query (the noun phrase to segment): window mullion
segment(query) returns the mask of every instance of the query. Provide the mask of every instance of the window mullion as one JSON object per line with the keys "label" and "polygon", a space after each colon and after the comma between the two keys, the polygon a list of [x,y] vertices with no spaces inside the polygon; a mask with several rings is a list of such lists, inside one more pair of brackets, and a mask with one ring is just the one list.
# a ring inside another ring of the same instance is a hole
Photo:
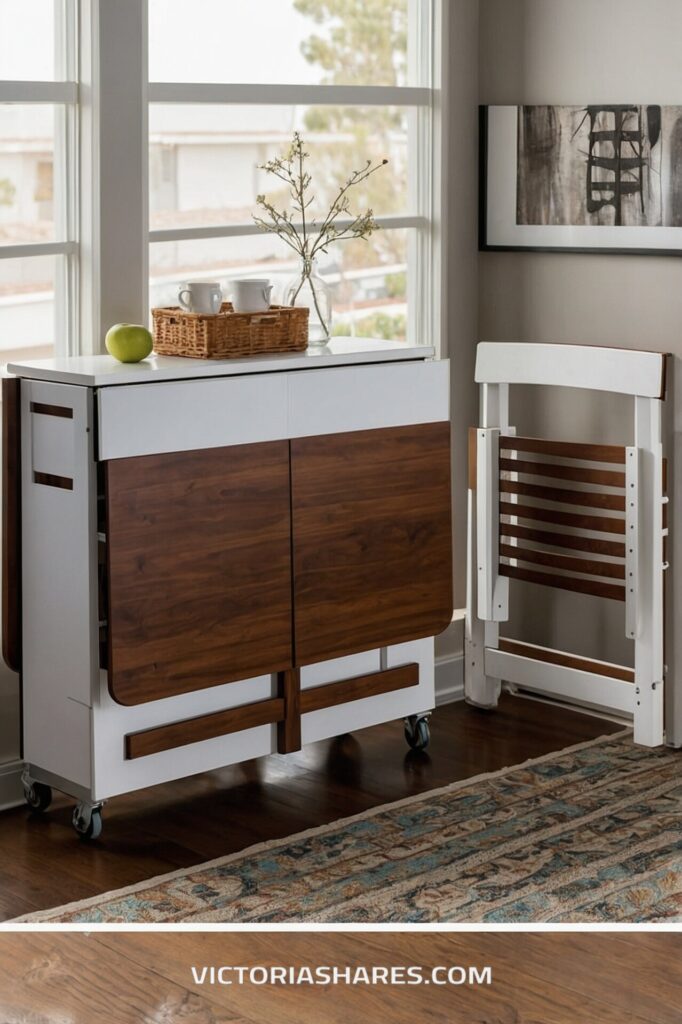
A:
{"label": "window mullion", "polygon": [[[77,199],[77,171],[78,163],[77,112],[73,104],[54,106],[53,194],[56,239],[74,244],[78,238]],[[78,293],[78,252],[72,251],[55,260],[55,353],[58,357],[79,352]],[[74,0],[55,0],[55,76],[58,80],[76,82],[78,77],[77,56],[77,26]]]}
{"label": "window mullion", "polygon": [[103,353],[105,331],[115,322],[145,323],[147,319],[148,241],[147,28],[147,0],[81,0],[82,35],[82,59],[81,82],[86,86],[81,107],[81,218],[82,246],[88,257],[82,268],[81,318],[84,350]]}
{"label": "window mullion", "polygon": [[0,103],[35,104],[53,103],[57,104],[76,103],[78,96],[78,87],[76,82],[72,81],[18,81],[0,80]]}
{"label": "window mullion", "polygon": [[408,203],[421,219],[422,225],[416,232],[410,233],[408,244],[408,337],[416,344],[437,344],[435,337],[436,326],[433,270],[434,246],[434,206],[432,188],[432,173],[434,148],[433,127],[433,99],[434,73],[432,51],[434,0],[409,0],[408,13],[410,20],[408,34],[409,45],[408,65],[410,80],[429,90],[429,103],[408,112]]}
{"label": "window mullion", "polygon": [[386,106],[416,106],[429,104],[431,91],[425,87],[392,86],[299,85],[286,83],[276,84],[157,83],[149,83],[148,92],[149,101],[155,103],[186,104],[202,104],[207,103],[249,105],[278,105]]}
{"label": "window mullion", "polygon": [[[264,233],[255,223],[218,224],[207,226],[193,226],[150,230],[149,236],[150,243],[181,241],[191,241],[200,239],[259,236]],[[377,225],[384,231],[405,228],[413,228],[422,229],[428,226],[426,219],[419,215],[379,215],[375,217]],[[337,218],[337,226],[353,223],[351,218]],[[300,222],[294,221],[294,227],[301,228]]]}

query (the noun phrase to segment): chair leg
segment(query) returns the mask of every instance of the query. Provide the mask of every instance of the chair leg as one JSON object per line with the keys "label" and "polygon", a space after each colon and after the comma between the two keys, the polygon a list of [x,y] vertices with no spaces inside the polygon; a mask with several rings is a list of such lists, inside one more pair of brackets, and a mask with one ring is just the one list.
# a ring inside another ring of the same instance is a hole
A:
{"label": "chair leg", "polygon": [[501,680],[485,675],[485,645],[497,646],[498,625],[492,622],[488,623],[478,618],[476,611],[477,605],[476,538],[475,492],[470,489],[468,499],[467,577],[467,612],[465,622],[464,653],[464,678],[465,700],[472,705],[485,708],[492,708],[497,706],[501,690]]}
{"label": "chair leg", "polygon": [[493,708],[497,706],[501,690],[501,680],[486,675],[484,666],[485,646],[485,628],[486,624],[476,619],[470,635],[465,635],[464,656],[465,662],[464,681],[466,702],[477,707],[488,708]]}

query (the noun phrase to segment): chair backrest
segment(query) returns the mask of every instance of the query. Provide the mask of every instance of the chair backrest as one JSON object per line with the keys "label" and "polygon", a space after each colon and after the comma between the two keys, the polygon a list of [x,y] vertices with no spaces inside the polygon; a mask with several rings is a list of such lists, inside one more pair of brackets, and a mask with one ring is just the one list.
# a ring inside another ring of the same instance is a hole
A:
{"label": "chair backrest", "polygon": [[[666,355],[661,353],[576,345],[505,343],[482,343],[478,346],[475,379],[481,386],[480,426],[473,429],[469,447],[476,464],[470,471],[470,555],[467,630],[472,649],[483,649],[469,664],[469,689],[480,697],[496,693],[500,678],[565,697],[588,693],[592,703],[634,713],[636,740],[652,745],[663,741],[663,637],[667,523],[662,442],[662,408],[666,387]],[[508,620],[510,578],[624,603],[625,634],[635,642],[635,669],[499,638],[499,623]],[[623,394],[634,398],[634,446],[518,437],[508,421],[510,384],[562,386]]]}
{"label": "chair backrest", "polygon": [[663,399],[665,395],[666,373],[666,355],[662,353],[615,348],[575,345],[518,343],[485,343],[478,344],[475,374],[475,382],[486,384],[527,384],[564,386],[617,393],[648,398]]}

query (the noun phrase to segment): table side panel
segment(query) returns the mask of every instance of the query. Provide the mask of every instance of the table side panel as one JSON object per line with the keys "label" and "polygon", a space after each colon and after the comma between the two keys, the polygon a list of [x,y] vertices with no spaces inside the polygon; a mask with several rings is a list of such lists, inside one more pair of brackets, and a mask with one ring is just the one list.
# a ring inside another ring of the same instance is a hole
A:
{"label": "table side panel", "polygon": [[21,668],[21,437],[20,379],[5,377],[2,382],[2,652],[5,663],[12,671],[19,672]]}
{"label": "table side panel", "polygon": [[[86,388],[33,381],[21,381],[22,426],[23,679],[24,759],[86,787],[90,785],[90,711],[99,673],[98,661],[96,491],[93,433],[92,391]],[[64,450],[55,453],[55,466],[44,461],[50,445],[34,445],[34,432],[48,433],[53,418],[60,423],[56,433]],[[34,410],[38,406],[71,411],[70,419]],[[69,464],[73,468],[66,487],[60,474]]]}

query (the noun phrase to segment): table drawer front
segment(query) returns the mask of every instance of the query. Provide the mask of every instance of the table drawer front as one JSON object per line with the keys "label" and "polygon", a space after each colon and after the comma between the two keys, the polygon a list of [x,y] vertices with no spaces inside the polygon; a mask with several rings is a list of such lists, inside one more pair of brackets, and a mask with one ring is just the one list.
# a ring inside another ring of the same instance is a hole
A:
{"label": "table drawer front", "polygon": [[202,449],[283,439],[287,437],[287,383],[285,374],[265,374],[233,379],[187,381],[159,384],[125,386],[100,390],[98,394],[99,436],[99,459],[105,460]]}
{"label": "table drawer front", "polygon": [[442,421],[449,419],[449,363],[424,361],[338,368],[226,378],[124,386],[98,390],[99,459],[106,460],[300,437]]}
{"label": "table drawer front", "polygon": [[445,421],[449,419],[449,361],[425,362],[309,371],[290,375],[289,394],[289,437],[295,438]]}

